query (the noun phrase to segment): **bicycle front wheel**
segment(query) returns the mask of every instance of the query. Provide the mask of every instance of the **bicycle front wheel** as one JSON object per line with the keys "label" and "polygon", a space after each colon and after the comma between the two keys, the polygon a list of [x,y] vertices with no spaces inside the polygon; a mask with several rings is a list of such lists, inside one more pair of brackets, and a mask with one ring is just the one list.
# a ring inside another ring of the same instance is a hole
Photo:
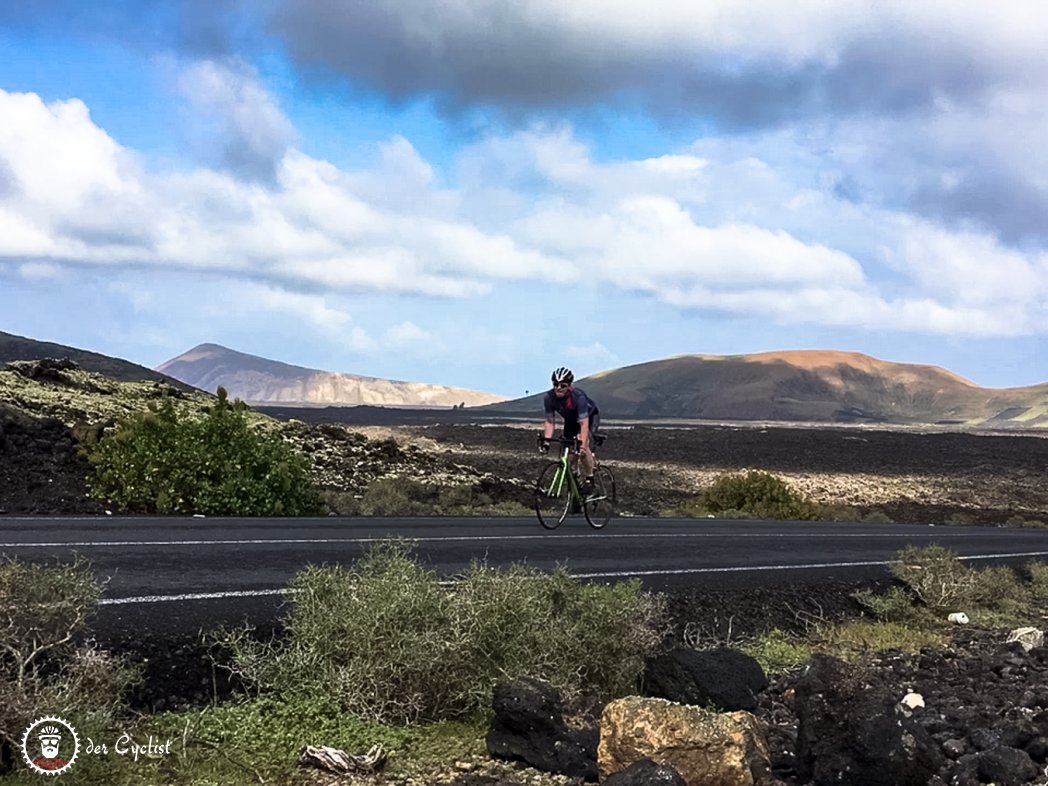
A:
{"label": "bicycle front wheel", "polygon": [[544,467],[538,479],[535,491],[535,509],[540,522],[546,529],[554,529],[560,526],[571,512],[572,502],[572,486],[561,462],[553,461]]}
{"label": "bicycle front wheel", "polygon": [[596,529],[603,528],[615,514],[617,504],[615,480],[613,474],[608,468],[601,466],[595,470],[593,491],[585,499],[584,510],[585,516],[590,526]]}

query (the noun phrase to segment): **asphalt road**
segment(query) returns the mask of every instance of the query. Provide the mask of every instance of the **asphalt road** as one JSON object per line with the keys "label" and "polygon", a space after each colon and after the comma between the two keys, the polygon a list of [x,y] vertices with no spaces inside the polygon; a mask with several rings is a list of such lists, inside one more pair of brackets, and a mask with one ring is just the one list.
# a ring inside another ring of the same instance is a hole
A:
{"label": "asphalt road", "polygon": [[1035,557],[1048,559],[1048,530],[860,524],[622,518],[595,532],[579,517],[548,533],[532,518],[203,519],[192,518],[0,517],[0,554],[35,561],[67,560],[81,554],[107,583],[96,626],[104,635],[188,633],[243,621],[262,625],[278,619],[288,579],[307,564],[352,564],[373,543],[393,536],[414,539],[420,559],[442,576],[451,577],[477,559],[502,566],[519,561],[547,569],[561,563],[581,579],[609,581],[637,577],[654,589],[690,584],[715,589],[885,576],[885,564],[903,546],[939,544],[978,564],[997,562],[1021,563]]}

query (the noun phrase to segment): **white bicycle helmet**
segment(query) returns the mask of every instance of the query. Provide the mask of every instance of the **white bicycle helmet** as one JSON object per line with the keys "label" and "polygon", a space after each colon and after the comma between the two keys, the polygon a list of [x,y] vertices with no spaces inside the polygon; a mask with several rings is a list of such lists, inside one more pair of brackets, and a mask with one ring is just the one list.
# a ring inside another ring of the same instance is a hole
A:
{"label": "white bicycle helmet", "polygon": [[551,373],[551,381],[555,384],[563,382],[570,384],[573,382],[574,378],[573,372],[567,367],[559,367]]}

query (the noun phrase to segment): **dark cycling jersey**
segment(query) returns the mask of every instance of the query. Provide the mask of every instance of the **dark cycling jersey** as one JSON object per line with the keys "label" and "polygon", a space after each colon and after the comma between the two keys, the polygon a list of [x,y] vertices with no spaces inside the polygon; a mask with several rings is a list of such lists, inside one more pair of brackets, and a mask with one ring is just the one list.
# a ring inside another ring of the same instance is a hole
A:
{"label": "dark cycling jersey", "polygon": [[565,434],[570,437],[579,434],[579,421],[584,418],[589,420],[591,433],[595,433],[599,424],[599,411],[596,404],[580,388],[571,388],[568,395],[561,398],[556,396],[552,390],[546,392],[544,400],[544,408],[547,421],[553,421],[555,412],[565,419]]}

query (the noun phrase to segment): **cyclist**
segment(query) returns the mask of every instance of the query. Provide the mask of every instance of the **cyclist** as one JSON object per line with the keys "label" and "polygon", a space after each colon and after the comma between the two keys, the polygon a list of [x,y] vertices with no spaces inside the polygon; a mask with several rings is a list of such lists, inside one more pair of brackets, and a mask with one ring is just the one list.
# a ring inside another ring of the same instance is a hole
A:
{"label": "cyclist", "polygon": [[591,447],[591,441],[596,435],[600,422],[598,406],[581,389],[573,386],[574,376],[572,371],[565,367],[559,367],[551,373],[552,388],[546,392],[544,400],[545,422],[543,434],[539,438],[539,450],[544,453],[548,452],[549,442],[553,435],[556,413],[564,419],[564,438],[579,437],[580,453],[584,475],[582,492],[587,493],[593,490],[595,461]]}

